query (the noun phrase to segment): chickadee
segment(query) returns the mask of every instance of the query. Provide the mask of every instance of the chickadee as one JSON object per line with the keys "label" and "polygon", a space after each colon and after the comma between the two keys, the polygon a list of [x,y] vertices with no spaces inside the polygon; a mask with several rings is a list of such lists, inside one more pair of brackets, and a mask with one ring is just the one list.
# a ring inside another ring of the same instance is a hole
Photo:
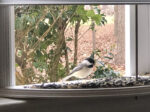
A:
{"label": "chickadee", "polygon": [[70,76],[65,77],[62,81],[66,81],[72,77],[75,77],[79,79],[83,79],[90,75],[92,72],[93,67],[95,63],[94,59],[90,57],[88,58],[87,58],[81,62],[78,66],[75,67],[69,75]]}

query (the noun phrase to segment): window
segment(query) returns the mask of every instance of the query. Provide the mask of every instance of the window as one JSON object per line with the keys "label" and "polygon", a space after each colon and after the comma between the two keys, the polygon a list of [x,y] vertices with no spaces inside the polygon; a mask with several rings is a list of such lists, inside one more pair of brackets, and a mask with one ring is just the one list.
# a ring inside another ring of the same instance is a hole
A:
{"label": "window", "polygon": [[[11,67],[14,67],[12,60],[14,60],[14,59],[13,55],[10,60],[10,55],[12,54],[14,49],[10,50],[9,46],[7,45],[10,45],[14,47],[13,41],[12,39],[14,38],[10,38],[10,35],[13,31],[12,28],[11,30],[8,31],[6,30],[8,28],[4,27],[5,31],[4,29],[5,34],[9,34],[7,35],[5,35],[7,40],[5,42],[7,41],[7,44],[3,43],[2,46],[6,45],[7,46],[6,48],[7,50],[5,51],[2,48],[1,50],[4,54],[0,55],[4,58],[0,58],[5,60],[2,61],[5,66],[4,67],[5,76],[2,77],[8,79],[9,79],[9,81],[3,80],[5,81],[1,82],[1,86],[4,87],[11,85],[13,85],[14,81],[14,78],[11,73],[14,73],[14,68]],[[129,44],[130,44],[131,49],[129,49],[134,51],[132,55],[134,57],[130,57],[129,55],[130,60],[131,60],[129,64],[133,67],[135,67],[135,66],[132,61],[135,57],[135,50],[133,46],[132,41],[135,42],[134,37],[136,37],[132,35],[136,34],[135,33],[135,22],[134,24],[135,18],[135,7],[133,6],[128,6],[128,10],[127,8],[126,11],[129,11],[130,17],[128,18],[130,18],[128,22],[130,22],[133,24],[126,23],[130,26],[127,27],[131,29],[127,29],[125,30],[130,32],[127,33],[130,37],[133,36]],[[71,96],[75,95],[76,97],[76,93],[80,93],[78,95],[80,94],[80,96],[84,96],[84,90],[77,90],[73,91],[69,90],[60,90],[62,94],[65,98],[65,96],[71,94]],[[90,89],[85,90],[88,92],[89,92],[89,97],[95,95],[96,97],[97,91],[99,94],[97,95],[104,95],[105,91],[106,92],[105,88],[104,90],[98,89],[94,89],[92,90],[92,94],[90,94]],[[133,89],[124,91],[122,88],[115,89],[111,88],[110,90],[109,88],[109,92],[115,94],[119,89],[121,94],[122,91],[122,94],[129,94],[132,90]],[[59,92],[58,90],[54,90],[46,92],[47,91],[41,90],[40,90],[41,93],[47,95],[50,93],[56,92],[56,96],[57,94],[59,98]],[[6,23],[6,26],[10,29],[12,27],[13,28],[13,24],[12,24],[11,23],[11,21],[8,20],[11,18],[7,17],[9,18]],[[13,6],[9,6],[5,7],[3,5],[2,9],[3,7],[7,13],[11,10]],[[27,91],[25,90],[19,91],[19,89],[17,89],[14,91],[18,91],[18,95],[20,94],[19,92],[23,93],[21,94],[26,94]],[[36,93],[40,91],[38,91],[31,90],[32,93],[37,95]],[[10,65],[11,63],[10,69],[9,67],[7,68],[5,62]],[[16,55],[22,55],[21,52],[22,51],[17,51],[18,54]],[[6,91],[7,93],[9,92],[13,90],[7,89]],[[39,96],[35,96],[31,95],[28,97],[37,97]],[[6,17],[8,16],[13,17],[8,14],[4,19],[8,18]],[[140,91],[143,89],[141,88],[137,90]],[[45,24],[47,24],[46,20],[45,19]],[[5,92],[2,92],[3,96]],[[7,69],[9,70],[7,72],[6,68]],[[2,14],[5,12],[1,12]],[[11,27],[9,26],[10,24],[11,24],[11,25]],[[131,31],[132,29],[133,31],[132,33]],[[133,29],[131,28],[132,26],[133,28]],[[4,33],[2,34],[3,36],[4,34]],[[64,92],[65,94],[62,93]],[[12,96],[14,95],[13,93]],[[8,58],[8,62],[7,60]],[[18,66],[17,64],[16,66]],[[17,87],[19,88],[19,86]],[[7,51],[7,54],[6,52]],[[129,54],[130,56],[130,53]]]}
{"label": "window", "polygon": [[94,59],[97,61],[95,65],[96,66],[95,70],[91,76],[88,76],[88,79],[96,78],[124,76],[125,74],[125,12],[125,5],[96,5],[98,6],[90,5],[43,5],[16,5],[15,8],[15,48],[16,70],[16,84],[19,85],[48,82],[54,82],[61,80],[69,74],[69,72],[83,60],[90,56],[94,51]]}

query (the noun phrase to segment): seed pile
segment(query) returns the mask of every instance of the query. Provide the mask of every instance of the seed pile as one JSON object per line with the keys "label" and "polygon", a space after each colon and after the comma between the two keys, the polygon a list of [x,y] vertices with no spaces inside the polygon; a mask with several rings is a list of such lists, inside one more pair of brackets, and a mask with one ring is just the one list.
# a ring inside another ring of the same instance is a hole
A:
{"label": "seed pile", "polygon": [[57,82],[46,83],[40,84],[36,84],[28,86],[24,86],[24,88],[32,88],[49,89],[74,89],[91,88],[103,88],[120,87],[124,87],[137,86],[150,85],[150,76],[141,76],[137,79],[139,80],[137,82],[135,77],[111,77],[95,79],[87,80],[77,80],[73,81]]}

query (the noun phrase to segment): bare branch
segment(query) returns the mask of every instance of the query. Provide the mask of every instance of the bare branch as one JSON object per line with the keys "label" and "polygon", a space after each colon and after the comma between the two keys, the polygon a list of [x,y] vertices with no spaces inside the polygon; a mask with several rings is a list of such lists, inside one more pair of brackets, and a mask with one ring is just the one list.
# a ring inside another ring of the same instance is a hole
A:
{"label": "bare branch", "polygon": [[89,27],[85,32],[80,35],[78,39],[79,41],[90,29]]}

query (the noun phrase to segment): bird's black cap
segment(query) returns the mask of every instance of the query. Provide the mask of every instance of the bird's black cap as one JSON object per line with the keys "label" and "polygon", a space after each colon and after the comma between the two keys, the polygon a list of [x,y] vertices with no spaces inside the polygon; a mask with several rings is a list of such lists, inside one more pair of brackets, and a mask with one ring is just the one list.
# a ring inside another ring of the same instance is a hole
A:
{"label": "bird's black cap", "polygon": [[95,63],[94,59],[90,57],[85,59],[87,60],[94,65]]}

